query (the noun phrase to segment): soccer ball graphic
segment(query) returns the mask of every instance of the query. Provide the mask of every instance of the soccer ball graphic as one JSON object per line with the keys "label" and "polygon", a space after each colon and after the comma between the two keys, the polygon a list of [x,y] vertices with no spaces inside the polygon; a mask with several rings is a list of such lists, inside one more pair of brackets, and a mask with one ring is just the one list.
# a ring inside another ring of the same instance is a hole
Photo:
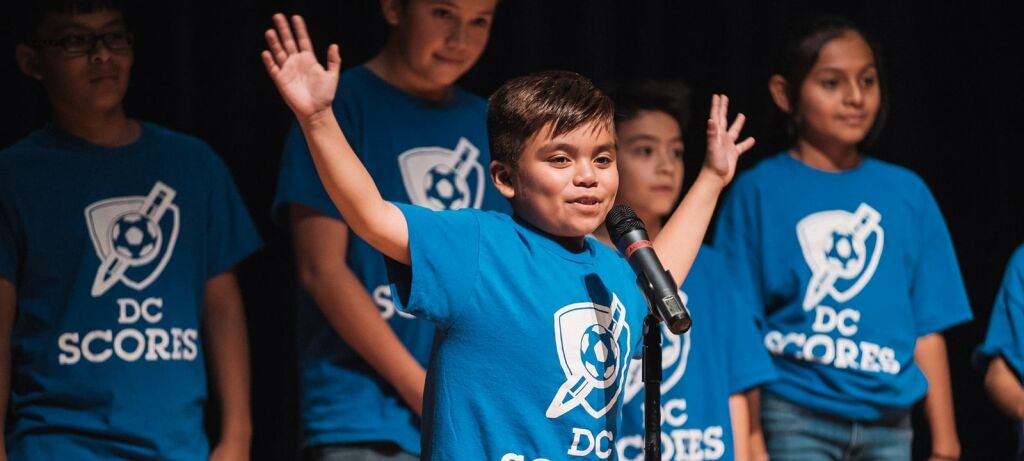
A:
{"label": "soccer ball graphic", "polygon": [[131,212],[118,217],[110,229],[110,235],[114,250],[119,256],[127,260],[129,264],[137,266],[150,262],[158,253],[162,238],[162,234],[158,225],[146,216],[136,212]]}
{"label": "soccer ball graphic", "polygon": [[[860,256],[852,235],[838,232],[833,232],[831,238],[829,250],[826,257],[838,265],[839,275],[847,276],[855,276],[859,269]],[[853,272],[848,275],[847,272]]]}
{"label": "soccer ball graphic", "polygon": [[432,206],[441,210],[448,210],[465,208],[469,201],[469,194],[466,185],[459,182],[457,172],[447,165],[441,164],[433,167],[428,171],[423,183],[426,190],[426,197]]}
{"label": "soccer ball graphic", "polygon": [[585,369],[592,377],[600,381],[605,382],[614,377],[616,373],[618,358],[618,346],[612,333],[598,323],[590,327],[583,333],[580,344],[581,358]]}

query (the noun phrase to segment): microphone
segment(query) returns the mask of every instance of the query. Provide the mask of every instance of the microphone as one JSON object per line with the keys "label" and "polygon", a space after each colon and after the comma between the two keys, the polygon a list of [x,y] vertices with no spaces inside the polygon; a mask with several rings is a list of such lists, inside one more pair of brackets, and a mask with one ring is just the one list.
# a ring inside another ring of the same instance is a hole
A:
{"label": "microphone", "polygon": [[605,222],[606,228],[612,241],[628,261],[638,276],[638,282],[657,316],[661,318],[673,333],[682,334],[690,329],[692,321],[688,312],[678,296],[678,289],[672,276],[663,266],[655,253],[643,222],[628,205],[616,205],[609,213]]}

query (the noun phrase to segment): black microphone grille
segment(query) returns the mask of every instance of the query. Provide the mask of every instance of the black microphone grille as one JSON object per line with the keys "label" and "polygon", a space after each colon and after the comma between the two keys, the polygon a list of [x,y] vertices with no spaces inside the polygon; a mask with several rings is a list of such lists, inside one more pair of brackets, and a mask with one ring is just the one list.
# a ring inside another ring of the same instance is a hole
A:
{"label": "black microphone grille", "polygon": [[608,214],[605,222],[606,228],[613,243],[617,244],[622,235],[629,232],[637,229],[646,230],[643,222],[629,206],[620,204],[613,207]]}

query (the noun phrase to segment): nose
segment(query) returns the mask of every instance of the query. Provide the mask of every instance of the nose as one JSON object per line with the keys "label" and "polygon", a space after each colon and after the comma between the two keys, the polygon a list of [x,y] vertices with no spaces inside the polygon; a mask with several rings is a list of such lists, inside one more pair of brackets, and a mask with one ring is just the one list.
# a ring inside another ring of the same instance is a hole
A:
{"label": "nose", "polygon": [[677,168],[679,168],[679,162],[676,158],[673,149],[667,147],[660,150],[660,152],[657,157],[656,170],[657,173],[670,175],[675,173]]}
{"label": "nose", "polygon": [[105,43],[102,39],[97,38],[92,48],[89,53],[89,61],[96,63],[100,63],[108,61],[111,57],[112,53]]}
{"label": "nose", "polygon": [[845,94],[844,101],[847,104],[852,106],[859,107],[863,104],[864,98],[864,92],[861,87],[860,82],[855,80],[848,85],[848,89]]}
{"label": "nose", "polygon": [[579,162],[576,164],[575,175],[573,179],[573,184],[579,187],[594,187],[597,183],[597,177],[595,167],[589,162]]}
{"label": "nose", "polygon": [[466,25],[459,21],[453,21],[452,25],[449,28],[445,43],[448,47],[461,47],[465,45],[467,41],[467,29]]}

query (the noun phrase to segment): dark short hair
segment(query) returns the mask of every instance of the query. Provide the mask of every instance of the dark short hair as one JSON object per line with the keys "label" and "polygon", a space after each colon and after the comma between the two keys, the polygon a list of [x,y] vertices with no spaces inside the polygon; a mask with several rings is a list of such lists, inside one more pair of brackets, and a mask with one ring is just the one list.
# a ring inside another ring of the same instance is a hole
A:
{"label": "dark short hair", "polygon": [[689,105],[690,91],[688,86],[680,81],[663,81],[644,80],[612,88],[608,93],[615,106],[614,121],[617,126],[638,116],[640,111],[655,111],[664,112],[675,120],[679,126],[681,132],[685,132],[690,118],[690,109]]}
{"label": "dark short hair", "polygon": [[99,11],[113,11],[125,13],[127,4],[126,0],[20,0],[15,10],[15,17],[20,18],[15,21],[15,37],[18,43],[33,44],[37,40],[38,29],[48,14],[64,14],[73,15],[86,14]]}
{"label": "dark short hair", "polygon": [[592,123],[607,123],[610,129],[613,125],[613,103],[592,81],[576,73],[565,71],[545,71],[510,80],[503,85],[489,98],[487,121],[491,159],[515,167],[529,139],[546,126],[551,125],[553,137],[565,134]]}
{"label": "dark short hair", "polygon": [[[888,109],[887,87],[882,77],[882,63],[879,43],[869,33],[849,20],[838,16],[824,15],[801,17],[790,27],[780,54],[774,62],[773,74],[781,75],[787,82],[786,92],[792,108],[798,107],[799,103],[800,89],[817,60],[821,49],[830,41],[848,33],[858,34],[868,45],[872,53],[878,75],[878,83],[880,87],[881,104],[873,126],[865,138],[865,142],[869,142],[876,138],[882,127],[887,116]],[[795,141],[798,132],[794,114],[790,114],[786,121],[786,129],[791,141]]]}

